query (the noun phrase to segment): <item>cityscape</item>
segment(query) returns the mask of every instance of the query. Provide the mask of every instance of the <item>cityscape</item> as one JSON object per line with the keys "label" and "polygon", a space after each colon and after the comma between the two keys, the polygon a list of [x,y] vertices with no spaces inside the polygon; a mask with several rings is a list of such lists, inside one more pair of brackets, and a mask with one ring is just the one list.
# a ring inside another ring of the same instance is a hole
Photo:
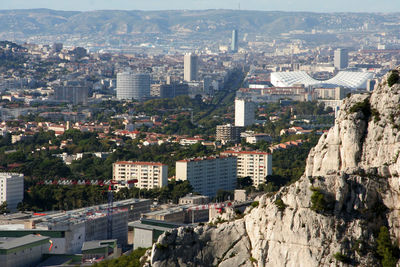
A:
{"label": "cityscape", "polygon": [[319,12],[242,10],[238,9],[120,10],[65,11],[44,8],[32,9],[0,9],[0,267],[41,266],[221,266],[398,266],[400,258],[400,181],[400,12]]}

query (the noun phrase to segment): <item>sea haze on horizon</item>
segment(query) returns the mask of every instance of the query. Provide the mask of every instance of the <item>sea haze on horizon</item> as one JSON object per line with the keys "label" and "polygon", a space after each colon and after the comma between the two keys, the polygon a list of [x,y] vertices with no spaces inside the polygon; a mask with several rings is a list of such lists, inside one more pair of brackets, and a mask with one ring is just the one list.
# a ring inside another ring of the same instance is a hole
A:
{"label": "sea haze on horizon", "polygon": [[294,0],[269,1],[261,0],[231,1],[233,0],[175,0],[171,1],[157,0],[116,0],[112,1],[106,0],[71,0],[65,1],[43,0],[14,0],[6,2],[0,3],[0,10],[45,8],[57,10],[76,11],[107,10],[186,10],[223,9],[239,9],[239,5],[241,10],[268,11],[294,11],[319,12],[400,12],[400,7],[399,0],[341,0],[326,2],[322,2],[319,0],[302,0],[298,1]]}

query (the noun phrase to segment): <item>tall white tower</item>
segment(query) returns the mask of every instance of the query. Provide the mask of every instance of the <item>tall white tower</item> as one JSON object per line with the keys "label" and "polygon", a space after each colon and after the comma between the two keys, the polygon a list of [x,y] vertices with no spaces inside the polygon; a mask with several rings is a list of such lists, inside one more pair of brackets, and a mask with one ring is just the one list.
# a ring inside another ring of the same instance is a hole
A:
{"label": "tall white tower", "polygon": [[232,52],[234,53],[238,52],[238,32],[235,28],[232,32],[231,49]]}
{"label": "tall white tower", "polygon": [[348,67],[348,51],[345,49],[336,49],[334,52],[334,64],[335,68],[340,69],[338,70],[344,69]]}
{"label": "tall white tower", "polygon": [[248,100],[244,99],[235,99],[235,126],[239,126],[244,127],[250,125],[254,123],[255,107],[254,103]]}
{"label": "tall white tower", "polygon": [[190,82],[190,81],[194,81],[198,79],[197,75],[198,73],[198,60],[197,55],[190,53],[184,55],[184,80]]}

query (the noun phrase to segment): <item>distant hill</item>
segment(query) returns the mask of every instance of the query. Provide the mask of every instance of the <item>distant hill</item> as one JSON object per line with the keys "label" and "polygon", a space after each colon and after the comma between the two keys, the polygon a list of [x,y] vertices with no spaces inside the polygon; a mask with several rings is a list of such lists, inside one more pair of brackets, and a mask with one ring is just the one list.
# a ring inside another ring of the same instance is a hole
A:
{"label": "distant hill", "polygon": [[76,34],[88,34],[111,35],[143,33],[170,33],[191,34],[196,33],[215,34],[228,31],[237,27],[241,32],[273,34],[295,30],[302,30],[309,31],[313,29],[325,30],[330,29],[338,29],[361,28],[366,22],[371,27],[379,29],[400,21],[400,14],[366,13],[323,13],[289,12],[250,11],[228,10],[176,11],[120,11],[116,10],[81,12],[73,11],[58,11],[46,9],[35,9],[31,10],[0,10],[0,34],[13,32],[29,36],[35,35]]}

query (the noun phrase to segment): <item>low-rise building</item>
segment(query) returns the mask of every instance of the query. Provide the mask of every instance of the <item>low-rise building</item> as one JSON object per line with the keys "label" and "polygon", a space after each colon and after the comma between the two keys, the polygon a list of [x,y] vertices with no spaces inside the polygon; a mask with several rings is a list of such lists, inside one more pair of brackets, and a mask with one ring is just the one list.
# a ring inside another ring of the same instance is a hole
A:
{"label": "low-rise building", "polygon": [[36,266],[42,259],[43,255],[49,251],[50,245],[50,237],[30,234],[25,236],[19,237],[0,237],[0,265],[3,267],[17,267]]}
{"label": "low-rise building", "polygon": [[194,205],[207,204],[209,203],[209,198],[208,196],[198,195],[194,195],[191,193],[187,195],[186,196],[179,199],[179,204],[190,204]]}

